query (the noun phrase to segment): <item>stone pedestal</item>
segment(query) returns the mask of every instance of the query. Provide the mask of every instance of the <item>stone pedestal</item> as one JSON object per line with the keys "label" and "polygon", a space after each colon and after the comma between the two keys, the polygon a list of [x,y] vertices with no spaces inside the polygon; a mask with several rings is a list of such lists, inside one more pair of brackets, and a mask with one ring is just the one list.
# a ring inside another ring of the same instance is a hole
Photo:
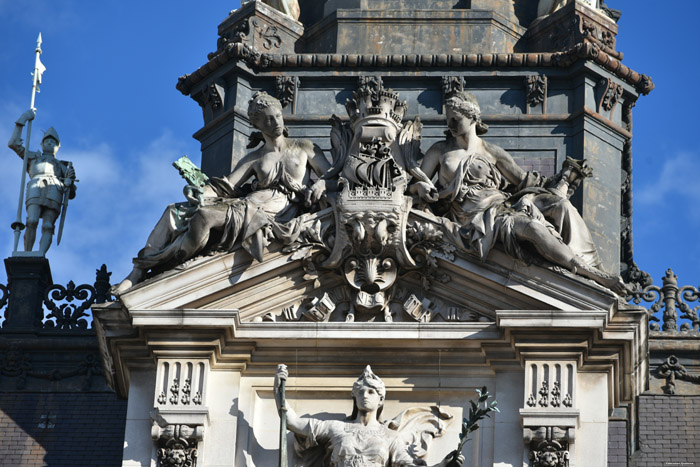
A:
{"label": "stone pedestal", "polygon": [[594,44],[615,58],[622,59],[622,53],[616,51],[616,37],[618,30],[617,24],[601,10],[596,9],[578,2],[570,2],[569,4],[550,15],[535,20],[528,30],[527,40],[529,50],[533,52],[553,52],[566,50],[585,41]]}
{"label": "stone pedestal", "polygon": [[8,306],[5,316],[4,329],[24,330],[30,331],[42,328],[43,312],[42,302],[47,287],[53,283],[48,259],[41,257],[11,257],[5,259],[5,263],[8,279],[9,299]]}
{"label": "stone pedestal", "polygon": [[241,8],[235,11],[218,26],[219,40],[217,49],[221,50],[228,43],[243,43],[258,51],[265,53],[294,53],[298,40],[304,32],[304,28],[301,23],[260,1],[255,0],[243,4]]}

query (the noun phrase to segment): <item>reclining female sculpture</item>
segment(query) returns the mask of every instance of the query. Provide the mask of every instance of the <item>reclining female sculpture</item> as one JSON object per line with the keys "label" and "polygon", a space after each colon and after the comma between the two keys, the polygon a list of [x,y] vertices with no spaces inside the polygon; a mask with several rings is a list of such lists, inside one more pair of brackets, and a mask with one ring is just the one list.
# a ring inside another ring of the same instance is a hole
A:
{"label": "reclining female sculpture", "polygon": [[619,293],[624,292],[624,284],[619,276],[609,274],[601,270],[601,263],[587,227],[578,212],[567,199],[571,192],[568,186],[567,174],[559,174],[556,186],[534,173],[526,173],[505,150],[480,138],[487,128],[480,120],[480,109],[475,97],[470,93],[462,91],[449,98],[446,103],[446,113],[449,132],[447,140],[436,143],[428,151],[421,165],[422,170],[430,179],[437,172],[438,187],[429,182],[419,181],[410,190],[429,203],[442,202],[447,205],[447,217],[458,225],[448,225],[456,234],[452,238],[480,256],[483,261],[496,243],[500,243],[508,254],[519,259],[527,259],[526,245],[532,246],[540,257],[575,272]]}
{"label": "reclining female sculpture", "polygon": [[[212,177],[202,189],[192,186],[186,187],[185,192],[188,202],[170,205],[150,235],[146,245],[134,260],[134,269],[114,290],[115,295],[121,293],[143,280],[148,270],[161,271],[181,263],[201,253],[231,250],[238,241],[256,260],[261,261],[268,234],[290,242],[298,235],[301,220],[297,217],[303,204],[309,205],[318,201],[325,192],[325,181],[322,177],[310,187],[310,170],[320,177],[331,167],[320,148],[307,140],[290,139],[286,137],[281,105],[278,100],[261,91],[249,101],[248,112],[249,119],[260,132],[257,136],[264,141],[264,145],[241,159],[231,174],[225,178]],[[252,191],[246,194],[244,185],[252,177]]]}

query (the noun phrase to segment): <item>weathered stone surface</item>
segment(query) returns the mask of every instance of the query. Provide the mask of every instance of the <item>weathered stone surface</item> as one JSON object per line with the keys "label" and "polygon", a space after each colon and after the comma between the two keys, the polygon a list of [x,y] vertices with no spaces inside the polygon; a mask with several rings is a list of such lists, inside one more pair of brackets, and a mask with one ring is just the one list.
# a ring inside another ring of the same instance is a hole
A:
{"label": "weathered stone surface", "polygon": [[495,11],[481,10],[418,10],[390,9],[364,10],[339,9],[306,30],[304,46],[305,51],[311,53],[364,54],[446,54],[479,53],[485,50],[501,53],[521,51],[518,42],[526,30]]}
{"label": "weathered stone surface", "polygon": [[616,38],[618,27],[614,20],[600,10],[586,6],[578,1],[569,1],[564,7],[549,15],[538,19],[530,25],[527,35],[528,50],[532,52],[552,52],[565,50],[579,43],[586,41],[595,45],[619,59],[622,59],[622,54],[616,51]]}
{"label": "weathered stone surface", "polygon": [[240,43],[265,53],[295,53],[297,42],[304,32],[304,28],[302,24],[263,2],[254,0],[243,4],[238,10],[234,10],[218,27],[219,39],[217,43],[217,53],[225,49],[227,44]]}
{"label": "weathered stone surface", "polygon": [[42,321],[44,317],[42,304],[44,293],[48,286],[53,283],[48,260],[42,257],[12,257],[4,259],[8,278],[9,300],[5,316],[4,329],[17,329],[31,332],[42,327]]}

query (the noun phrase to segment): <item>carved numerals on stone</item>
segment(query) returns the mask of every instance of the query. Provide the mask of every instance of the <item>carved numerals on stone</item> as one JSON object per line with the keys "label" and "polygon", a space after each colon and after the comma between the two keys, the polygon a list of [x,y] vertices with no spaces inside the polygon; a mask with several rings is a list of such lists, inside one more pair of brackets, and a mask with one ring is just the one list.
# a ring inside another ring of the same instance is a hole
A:
{"label": "carved numerals on stone", "polygon": [[235,43],[241,43],[258,48],[260,45],[265,51],[274,52],[281,47],[283,41],[278,28],[269,24],[257,17],[252,17],[244,20],[234,28],[221,34],[217,42],[217,52],[208,55],[210,60],[217,54],[222,52],[228,44]]}
{"label": "carved numerals on stone", "polygon": [[258,18],[252,18],[250,22],[262,44],[263,47],[268,51],[275,49],[279,49],[282,43],[282,41],[277,27],[268,24]]}
{"label": "carved numerals on stone", "polygon": [[159,360],[156,392],[154,406],[158,408],[180,408],[185,409],[203,405],[206,387],[206,382],[208,371],[208,360]]}
{"label": "carved numerals on stone", "polygon": [[533,408],[559,408],[564,407],[569,408],[574,407],[576,367],[575,362],[529,362],[527,367],[526,386],[526,406]]}
{"label": "carved numerals on stone", "polygon": [[546,113],[547,82],[547,77],[544,75],[531,75],[526,77],[525,76],[526,98],[526,113],[530,113],[531,109],[541,104],[542,113]]}

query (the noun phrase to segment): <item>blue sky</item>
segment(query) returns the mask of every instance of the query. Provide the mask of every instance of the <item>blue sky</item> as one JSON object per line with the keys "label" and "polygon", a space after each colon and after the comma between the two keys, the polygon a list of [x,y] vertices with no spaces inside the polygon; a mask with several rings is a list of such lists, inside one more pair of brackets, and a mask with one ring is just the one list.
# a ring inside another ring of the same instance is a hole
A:
{"label": "blue sky", "polygon": [[[12,254],[12,232],[8,225],[14,221],[20,184],[21,160],[5,146],[16,118],[29,106],[35,39],[40,30],[44,39],[42,60],[47,69],[36,105],[38,111],[30,147],[37,150],[40,131],[56,126],[63,142],[58,158],[73,161],[80,180],[77,198],[70,203],[62,245],[52,247],[48,254],[55,282],[93,282],[95,269],[107,262],[114,283],[128,273],[132,256],[138,251],[167,203],[181,200],[183,182],[170,163],[185,153],[199,163],[199,143],[190,136],[203,125],[199,105],[174,89],[178,76],[198,69],[216,47],[216,27],[239,2],[207,0],[206,6],[194,7],[191,2],[112,0],[93,2],[75,0],[19,2],[15,0],[0,0],[0,122],[0,154],[4,169],[0,175],[0,220],[0,256]],[[659,283],[668,266],[677,272],[680,284],[699,285],[700,242],[696,241],[700,227],[700,149],[695,113],[700,104],[695,82],[700,70],[694,37],[699,8],[694,2],[683,2],[683,8],[655,7],[630,0],[609,0],[608,5],[623,11],[617,49],[625,53],[624,63],[637,71],[652,76],[657,88],[648,96],[640,98],[634,110],[634,237],[636,262]],[[0,282],[6,282],[2,268]]]}

